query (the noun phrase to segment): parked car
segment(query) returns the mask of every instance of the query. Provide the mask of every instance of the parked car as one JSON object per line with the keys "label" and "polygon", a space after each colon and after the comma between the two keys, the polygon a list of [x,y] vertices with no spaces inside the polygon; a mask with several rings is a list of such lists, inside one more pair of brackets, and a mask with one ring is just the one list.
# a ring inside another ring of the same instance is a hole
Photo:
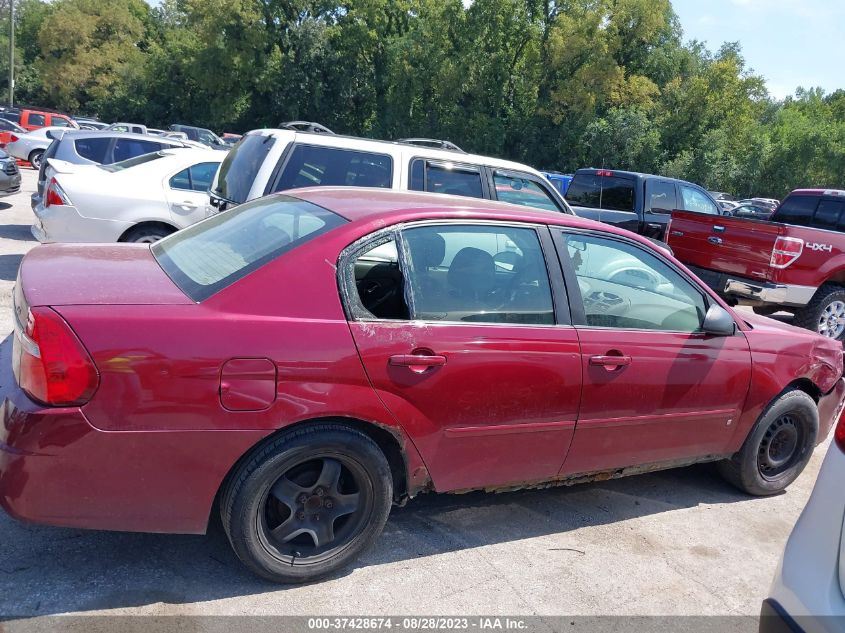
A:
{"label": "parked car", "polygon": [[406,189],[499,200],[559,212],[572,213],[563,198],[537,170],[522,164],[466,153],[460,150],[447,150],[431,147],[432,139],[423,139],[421,144],[412,141],[390,142],[336,135],[316,123],[294,122],[299,129],[262,129],[249,132],[233,147],[221,166],[211,192],[212,204],[224,209],[273,192],[318,185]]}
{"label": "parked car", "polygon": [[550,171],[544,171],[543,174],[557,189],[564,197],[573,178],[573,174],[564,174],[560,172]]}
{"label": "parked car", "polygon": [[731,210],[730,215],[737,217],[741,217],[765,220],[769,219],[775,210],[769,207],[761,206],[754,204],[738,204]]}
{"label": "parked car", "polygon": [[845,534],[842,527],[845,522],[845,498],[842,491],[842,482],[845,478],[845,422],[840,416],[835,433],[835,442],[831,444],[818,475],[810,498],[788,540],[767,599],[762,604],[759,633],[777,633],[789,631],[837,633],[842,630],[842,622],[845,616]]}
{"label": "parked car", "polygon": [[233,133],[227,133],[223,132],[222,137],[223,142],[231,146],[238,142],[242,137],[244,135]]}
{"label": "parked car", "polygon": [[121,122],[116,122],[104,127],[102,130],[118,132],[125,132],[139,134],[147,134],[148,130],[146,126],[141,124]]}
{"label": "parked car", "polygon": [[78,124],[70,117],[66,115],[47,111],[40,111],[24,109],[20,111],[18,124],[23,128],[29,131],[32,131],[47,127],[61,127],[79,129]]}
{"label": "parked car", "polygon": [[11,157],[4,151],[0,150],[0,197],[4,197],[16,193],[20,190],[21,182],[21,176],[15,159]]}
{"label": "parked car", "polygon": [[174,124],[169,127],[171,131],[185,134],[188,139],[215,149],[228,149],[232,146],[226,142],[210,130],[193,126]]}
{"label": "parked car", "polygon": [[577,170],[565,197],[576,215],[618,226],[653,239],[665,241],[667,227],[673,210],[681,209],[711,216],[722,215],[721,209],[709,193],[696,184],[655,175],[606,169],[585,168]]}
{"label": "parked car", "polygon": [[775,200],[759,198],[752,198],[748,199],[742,200],[740,202],[741,205],[749,205],[763,208],[768,209],[772,212],[778,207],[779,202]]}
{"label": "parked car", "polygon": [[731,201],[725,200],[717,200],[717,203],[721,209],[722,213],[725,215],[733,215],[733,211],[737,208],[741,206],[738,202]]}
{"label": "parked car", "polygon": [[170,148],[189,147],[186,143],[174,140],[129,133],[108,131],[76,132],[62,130],[48,133],[52,141],[43,155],[39,167],[39,172],[36,190],[31,197],[31,206],[33,210],[40,204],[47,182],[55,173],[49,162],[51,158],[72,164],[83,165],[111,164],[127,160],[142,155]]}
{"label": "parked car", "polygon": [[15,123],[9,120],[0,118],[0,149],[3,149],[12,141],[27,133],[28,132]]}
{"label": "parked car", "polygon": [[108,124],[91,117],[74,117],[74,119],[82,130],[99,130],[105,128]]}
{"label": "parked car", "polygon": [[845,340],[845,215],[845,190],[800,189],[792,191],[767,222],[723,217],[714,220],[698,214],[678,212],[673,214],[669,242],[677,257],[711,287],[731,302],[750,305],[762,315],[782,310],[793,312],[795,324],[840,341]]}
{"label": "parked car", "polygon": [[33,168],[38,169],[40,168],[42,157],[49,146],[53,139],[48,135],[51,131],[58,130],[64,133],[68,128],[54,127],[46,127],[29,132],[18,137],[13,134],[10,141],[5,148],[8,153],[16,158],[29,162]]}
{"label": "parked car", "polygon": [[34,208],[36,219],[31,232],[39,242],[152,242],[209,216],[214,210],[208,203],[208,190],[224,154],[219,151],[178,148],[149,153],[109,165],[76,165],[52,158],[48,161],[54,173],[50,178],[43,199]]}
{"label": "parked car", "polygon": [[58,526],[202,534],[216,509],[237,555],[254,572],[272,581],[312,581],[349,563],[378,536],[393,502],[401,503],[424,490],[443,492],[573,483],[714,460],[730,482],[753,496],[778,493],[800,475],[816,444],[826,437],[845,397],[841,344],[760,316],[737,314],[661,248],[627,231],[567,215],[465,197],[338,187],[307,189],[255,199],[149,245],[51,245],[35,247],[23,258],[14,294],[13,384],[6,387],[0,432],[0,503],[14,517]]}
{"label": "parked car", "polygon": [[708,193],[718,202],[726,201],[731,202],[736,202],[738,199],[734,196],[730,194],[723,192],[709,191]]}

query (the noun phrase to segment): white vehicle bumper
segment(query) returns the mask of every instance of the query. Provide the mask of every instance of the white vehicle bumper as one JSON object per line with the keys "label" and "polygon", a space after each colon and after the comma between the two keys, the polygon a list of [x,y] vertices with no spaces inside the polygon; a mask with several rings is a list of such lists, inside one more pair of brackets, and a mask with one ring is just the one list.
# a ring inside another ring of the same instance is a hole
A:
{"label": "white vehicle bumper", "polygon": [[76,207],[65,205],[52,205],[45,208],[41,202],[33,209],[36,219],[31,228],[32,235],[41,243],[62,242],[117,242],[120,237],[133,224],[129,222],[98,218],[89,218],[80,214]]}
{"label": "white vehicle bumper", "polygon": [[845,620],[845,598],[840,580],[839,564],[842,533],[845,514],[845,494],[842,489],[842,483],[845,479],[845,453],[833,442],[825,458],[812,494],[789,538],[767,601],[763,605],[760,633],[788,630],[795,625],[807,633],[827,633],[842,632]]}

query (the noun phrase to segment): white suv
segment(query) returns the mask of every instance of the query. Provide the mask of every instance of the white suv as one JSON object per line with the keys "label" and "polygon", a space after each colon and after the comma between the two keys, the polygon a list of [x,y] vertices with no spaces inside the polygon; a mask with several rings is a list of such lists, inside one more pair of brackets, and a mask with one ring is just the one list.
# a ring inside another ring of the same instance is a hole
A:
{"label": "white suv", "polygon": [[435,192],[496,200],[558,212],[572,213],[568,205],[553,185],[537,170],[522,164],[463,152],[450,144],[443,144],[454,149],[432,148],[426,139],[390,142],[293,129],[262,129],[249,132],[235,145],[222,164],[211,190],[211,203],[220,209],[279,191],[310,186],[359,186]]}

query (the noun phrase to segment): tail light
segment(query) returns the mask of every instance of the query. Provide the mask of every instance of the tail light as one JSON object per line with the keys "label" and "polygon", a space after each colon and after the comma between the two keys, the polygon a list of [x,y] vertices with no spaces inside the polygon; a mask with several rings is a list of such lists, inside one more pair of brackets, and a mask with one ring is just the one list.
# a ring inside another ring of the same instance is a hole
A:
{"label": "tail light", "polygon": [[840,450],[845,451],[845,411],[840,416],[837,423],[834,434],[834,439],[836,443]]}
{"label": "tail light", "polygon": [[13,134],[10,134],[10,142],[17,142],[19,139],[20,138]]}
{"label": "tail light", "polygon": [[20,387],[34,400],[49,406],[79,406],[90,400],[99,385],[99,376],[95,365],[89,354],[68,324],[58,313],[48,307],[36,307],[28,310],[26,326],[16,322],[15,334],[20,346],[20,357],[17,376]]}
{"label": "tail light", "polygon": [[67,195],[58,183],[55,178],[52,178],[48,186],[45,196],[45,207],[49,207],[55,205],[70,205],[71,203]]}
{"label": "tail light", "polygon": [[774,268],[782,269],[786,268],[796,261],[801,256],[804,246],[804,241],[798,238],[779,236],[776,240],[771,256],[770,265]]}

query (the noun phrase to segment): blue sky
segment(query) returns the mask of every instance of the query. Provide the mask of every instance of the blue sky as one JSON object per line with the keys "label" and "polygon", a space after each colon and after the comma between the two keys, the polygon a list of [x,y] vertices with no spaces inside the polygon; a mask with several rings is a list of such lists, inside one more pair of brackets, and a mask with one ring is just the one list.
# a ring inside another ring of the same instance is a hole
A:
{"label": "blue sky", "polygon": [[711,50],[716,50],[724,41],[739,41],[748,67],[766,78],[769,91],[774,97],[781,98],[793,94],[797,87],[821,87],[828,92],[845,87],[845,0],[672,0],[673,6],[681,21],[685,40],[695,39],[705,42]]}

